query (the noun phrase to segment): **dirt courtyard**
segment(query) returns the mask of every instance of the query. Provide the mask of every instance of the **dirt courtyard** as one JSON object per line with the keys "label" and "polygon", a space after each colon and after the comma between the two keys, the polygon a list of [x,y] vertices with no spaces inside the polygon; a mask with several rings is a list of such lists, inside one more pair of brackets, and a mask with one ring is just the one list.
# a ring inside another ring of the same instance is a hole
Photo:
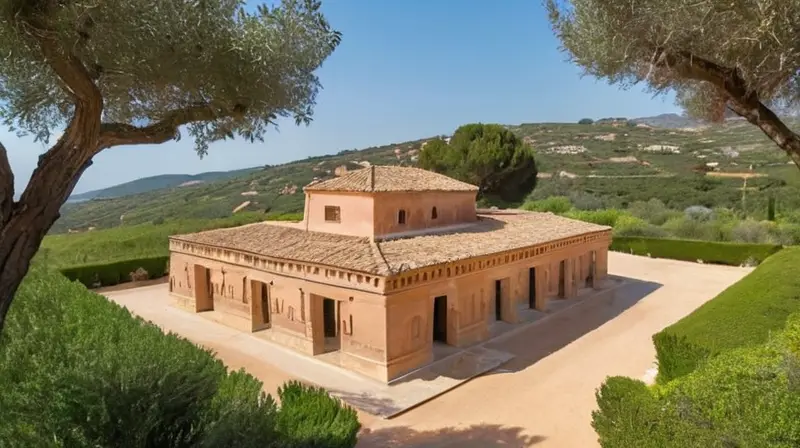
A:
{"label": "dirt courtyard", "polygon": [[[590,425],[592,411],[595,407],[594,392],[608,375],[617,375],[644,378],[652,368],[655,355],[651,335],[687,314],[748,273],[751,269],[651,259],[609,252],[609,272],[635,281],[618,292],[595,300],[588,300],[500,341],[487,343],[486,347],[511,353],[516,357],[494,371],[474,379],[420,406],[389,420],[385,420],[359,412],[363,428],[358,447],[454,447],[474,448],[497,447],[597,447],[596,436]],[[211,349],[232,369],[244,368],[264,382],[265,390],[273,395],[279,385],[292,377],[273,366],[233,348],[226,341],[211,337],[190,339]]]}

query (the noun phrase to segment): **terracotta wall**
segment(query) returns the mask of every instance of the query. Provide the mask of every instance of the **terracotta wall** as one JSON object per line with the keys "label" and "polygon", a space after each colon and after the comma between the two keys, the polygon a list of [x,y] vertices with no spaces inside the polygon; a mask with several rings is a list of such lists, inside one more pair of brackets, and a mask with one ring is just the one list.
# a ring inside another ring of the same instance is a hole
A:
{"label": "terracotta wall", "polygon": [[260,295],[252,290],[254,280],[268,285],[271,330],[272,340],[309,355],[321,354],[324,347],[322,328],[322,298],[330,298],[337,301],[339,310],[337,318],[338,334],[341,339],[342,362],[353,369],[385,381],[386,339],[385,303],[383,297],[377,294],[326,285],[191,255],[173,252],[170,258],[170,276],[171,292],[185,309],[195,310],[197,301],[194,267],[200,265],[208,269],[213,293],[213,309],[247,321],[256,329],[257,325],[253,320],[254,315],[258,319],[260,309],[254,308],[253,298]]}
{"label": "terracotta wall", "polygon": [[[310,231],[315,231],[358,236],[371,236],[373,232],[372,224],[374,219],[374,202],[373,197],[367,194],[336,192],[308,192],[306,198],[304,220]],[[325,217],[325,206],[340,206],[340,222],[326,222]]]}
{"label": "terracotta wall", "polygon": [[[439,192],[399,193],[380,193],[375,195],[374,227],[376,236],[380,236],[394,233],[412,231],[433,227],[446,226],[475,221],[477,218],[475,204],[476,192]],[[398,217],[400,209],[405,211],[406,224],[399,224]],[[437,219],[432,219],[432,211],[436,206]]]}
{"label": "terracotta wall", "polygon": [[565,260],[565,274],[570,281],[565,282],[566,296],[572,298],[583,285],[577,279],[589,274],[591,251],[596,251],[597,277],[605,277],[607,267],[599,263],[606,259],[607,247],[602,243],[552,252],[540,257],[481,270],[404,290],[387,296],[387,364],[390,378],[394,378],[425,364],[432,359],[433,335],[434,297],[447,295],[447,344],[457,346],[468,346],[488,338],[490,325],[496,320],[495,307],[495,281],[501,281],[501,320],[512,323],[517,322],[519,308],[529,308],[529,268],[536,267],[536,307],[543,310],[548,300],[555,300],[559,292],[559,266],[561,260]]}

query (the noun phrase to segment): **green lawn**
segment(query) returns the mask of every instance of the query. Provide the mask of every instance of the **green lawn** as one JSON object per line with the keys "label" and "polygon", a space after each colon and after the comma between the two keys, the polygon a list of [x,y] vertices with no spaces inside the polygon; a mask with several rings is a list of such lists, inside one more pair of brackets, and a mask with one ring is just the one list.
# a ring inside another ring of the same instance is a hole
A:
{"label": "green lawn", "polygon": [[770,335],[784,328],[789,315],[800,310],[800,278],[793,271],[800,264],[800,247],[787,247],[766,260],[750,274],[730,287],[686,317],[654,336],[659,364],[659,381],[664,382],[688,374],[709,357],[736,348],[764,343]]}
{"label": "green lawn", "polygon": [[37,256],[37,261],[46,263],[49,267],[57,269],[86,265],[162,256],[168,255],[168,236],[177,234],[190,233],[211,229],[236,226],[266,220],[292,220],[301,219],[300,215],[266,215],[262,213],[244,213],[221,219],[204,219],[167,221],[161,224],[143,224],[69,234],[50,235],[46,237]]}

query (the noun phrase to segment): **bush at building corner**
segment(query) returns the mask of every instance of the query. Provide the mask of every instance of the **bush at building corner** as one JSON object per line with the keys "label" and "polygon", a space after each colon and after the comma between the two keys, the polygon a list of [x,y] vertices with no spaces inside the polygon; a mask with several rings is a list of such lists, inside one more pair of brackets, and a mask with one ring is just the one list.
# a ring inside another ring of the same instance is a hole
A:
{"label": "bush at building corner", "polygon": [[699,260],[708,263],[738,266],[749,263],[758,264],[782,249],[782,245],[717,242],[689,240],[614,236],[610,249],[614,251],[629,253],[636,255],[648,255],[655,258],[662,258],[695,262]]}
{"label": "bush at building corner", "polygon": [[[121,283],[132,281],[131,274],[142,268],[150,279],[159,278],[168,274],[169,256],[151,257],[99,264],[77,266],[61,269],[61,273],[70,280],[80,282],[88,288],[93,288],[103,286],[112,286]],[[143,274],[139,271],[135,278],[141,280]]]}
{"label": "bush at building corner", "polygon": [[355,446],[357,433],[360,427],[355,410],[341,404],[339,400],[333,398],[322,388],[311,386],[295,381],[289,381],[278,390],[281,404],[281,411],[278,415],[277,429],[285,439],[295,441],[298,447],[342,448]]}
{"label": "bush at building corner", "polygon": [[262,383],[243,371],[231,372],[209,352],[173,334],[166,335],[156,326],[133,316],[125,309],[57,274],[34,267],[18,292],[0,339],[0,406],[4,417],[0,421],[0,441],[14,441],[8,446],[31,447],[100,446],[155,446],[167,448],[214,447],[273,448],[354,447],[359,425],[354,411],[318,389],[289,384],[282,390],[287,402],[279,407],[272,398],[262,392]]}

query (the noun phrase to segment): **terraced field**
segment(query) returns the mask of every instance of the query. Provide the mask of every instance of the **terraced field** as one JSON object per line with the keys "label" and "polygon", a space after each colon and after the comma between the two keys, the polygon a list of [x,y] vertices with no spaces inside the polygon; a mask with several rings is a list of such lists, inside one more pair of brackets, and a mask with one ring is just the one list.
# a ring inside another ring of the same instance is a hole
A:
{"label": "terraced field", "polygon": [[[532,197],[539,198],[554,195],[589,195],[603,202],[604,207],[624,207],[628,202],[656,197],[675,208],[697,205],[737,207],[741,204],[743,178],[747,177],[748,196],[746,207],[762,207],[769,195],[777,196],[779,207],[800,209],[800,172],[757,128],[740,121],[733,121],[721,126],[675,129],[610,124],[586,125],[556,123],[522,124],[509,127],[533,146],[537,153],[539,181]],[[278,166],[268,166],[225,180],[180,186],[120,198],[92,200],[65,206],[53,232],[117,226],[173,219],[218,218],[230,216],[234,209],[278,213],[302,212],[304,195],[301,188],[314,179],[334,176],[337,170],[358,168],[367,163],[414,165],[425,138],[415,141],[393,144],[301,160]]]}

